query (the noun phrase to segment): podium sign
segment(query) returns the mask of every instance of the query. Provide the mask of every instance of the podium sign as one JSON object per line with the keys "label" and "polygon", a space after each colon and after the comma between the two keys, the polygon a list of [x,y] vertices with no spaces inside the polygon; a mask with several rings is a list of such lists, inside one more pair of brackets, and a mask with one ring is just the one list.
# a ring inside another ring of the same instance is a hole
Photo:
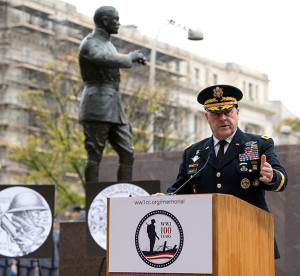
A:
{"label": "podium sign", "polygon": [[187,196],[171,196],[155,197],[147,196],[143,197],[109,198],[109,242],[108,240],[109,252],[108,272],[158,273],[181,273],[212,274],[212,261],[213,257],[212,240],[212,195],[191,195]]}

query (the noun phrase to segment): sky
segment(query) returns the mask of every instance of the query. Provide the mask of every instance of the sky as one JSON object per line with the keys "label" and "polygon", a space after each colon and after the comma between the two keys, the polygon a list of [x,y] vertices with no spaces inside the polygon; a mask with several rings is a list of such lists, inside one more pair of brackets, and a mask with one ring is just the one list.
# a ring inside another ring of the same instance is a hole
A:
{"label": "sky", "polygon": [[[300,80],[300,19],[299,12],[300,0],[186,0],[182,1],[176,0],[103,0],[98,1],[92,0],[64,0],[78,7],[77,11],[92,17],[96,9],[101,6],[107,5],[115,7],[119,13],[121,25],[136,25],[141,34],[154,38],[158,35],[158,40],[178,47],[219,62],[233,62],[251,68],[268,75],[270,81],[269,86],[269,100],[280,100],[289,111],[300,117],[300,83],[296,80]],[[164,26],[169,20],[173,20],[181,26],[193,29],[200,29],[204,35],[204,41],[191,41],[187,39],[187,33],[183,30],[171,25]]]}

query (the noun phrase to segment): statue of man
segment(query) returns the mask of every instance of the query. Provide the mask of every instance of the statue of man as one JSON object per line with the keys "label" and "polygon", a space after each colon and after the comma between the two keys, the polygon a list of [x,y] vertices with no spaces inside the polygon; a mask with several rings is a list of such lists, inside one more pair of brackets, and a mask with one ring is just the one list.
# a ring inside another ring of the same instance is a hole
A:
{"label": "statue of man", "polygon": [[107,140],[119,155],[119,166],[117,176],[117,180],[132,180],[132,170],[134,159],[134,151],[132,143],[132,131],[130,123],[127,120],[122,105],[119,91],[120,75],[120,68],[130,68],[135,63],[145,64],[145,58],[141,51],[137,50],[131,52],[127,54],[118,54],[110,39],[111,34],[117,34],[120,26],[118,12],[114,7],[106,6],[102,6],[95,11],[94,17],[95,29],[83,39],[79,48],[79,63],[84,86],[80,104],[79,121],[83,126],[85,138],[84,142],[87,153],[87,159],[85,167],[85,182],[98,182],[98,172],[103,150]]}

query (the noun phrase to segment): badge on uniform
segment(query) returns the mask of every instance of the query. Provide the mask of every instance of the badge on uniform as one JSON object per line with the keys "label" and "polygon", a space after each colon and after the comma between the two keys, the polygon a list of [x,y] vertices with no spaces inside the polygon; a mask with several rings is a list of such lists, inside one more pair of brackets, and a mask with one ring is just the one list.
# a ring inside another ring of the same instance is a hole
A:
{"label": "badge on uniform", "polygon": [[241,187],[244,189],[248,189],[250,186],[250,180],[247,178],[243,178],[241,181]]}
{"label": "badge on uniform", "polygon": [[196,162],[200,157],[197,155],[196,155],[192,158],[190,158],[194,161],[192,162]]}
{"label": "badge on uniform", "polygon": [[250,141],[245,144],[245,153],[241,154],[239,154],[239,158],[240,162],[247,161],[255,160],[259,159],[258,150],[258,148],[257,141]]}
{"label": "badge on uniform", "polygon": [[239,168],[241,172],[247,172],[248,170],[247,165],[249,165],[245,162],[243,162],[239,164]]}
{"label": "badge on uniform", "polygon": [[197,193],[196,185],[192,185],[192,187],[194,194],[198,194]]}
{"label": "badge on uniform", "polygon": [[251,163],[252,167],[253,172],[254,171],[258,170],[258,162],[256,161],[252,161]]}
{"label": "badge on uniform", "polygon": [[259,186],[259,182],[258,179],[254,179],[253,184],[254,187],[258,187]]}
{"label": "badge on uniform", "polygon": [[187,173],[188,175],[193,174],[195,174],[197,172],[197,168],[191,168],[193,169],[188,169]]}

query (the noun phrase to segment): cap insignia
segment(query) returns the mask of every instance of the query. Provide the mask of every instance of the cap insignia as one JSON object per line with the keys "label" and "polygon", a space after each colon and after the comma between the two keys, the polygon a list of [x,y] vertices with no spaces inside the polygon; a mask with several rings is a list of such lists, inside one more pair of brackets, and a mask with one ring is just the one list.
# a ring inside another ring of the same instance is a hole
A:
{"label": "cap insignia", "polygon": [[221,98],[223,95],[223,89],[219,87],[215,87],[217,88],[213,89],[214,95],[213,93],[214,97],[219,98]]}

